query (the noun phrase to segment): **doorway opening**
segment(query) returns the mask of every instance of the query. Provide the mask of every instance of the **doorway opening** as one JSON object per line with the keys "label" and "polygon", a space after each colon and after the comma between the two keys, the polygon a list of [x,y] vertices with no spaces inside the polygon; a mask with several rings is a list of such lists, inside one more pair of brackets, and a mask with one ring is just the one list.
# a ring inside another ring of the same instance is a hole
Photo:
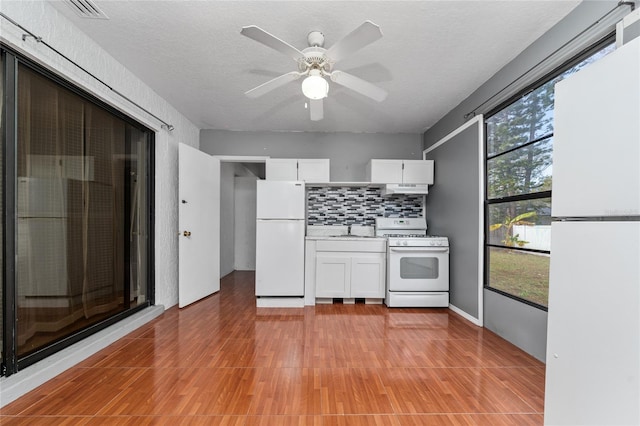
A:
{"label": "doorway opening", "polygon": [[221,157],[220,196],[220,274],[221,278],[235,271],[255,271],[256,247],[256,181],[265,178],[265,167],[266,157]]}

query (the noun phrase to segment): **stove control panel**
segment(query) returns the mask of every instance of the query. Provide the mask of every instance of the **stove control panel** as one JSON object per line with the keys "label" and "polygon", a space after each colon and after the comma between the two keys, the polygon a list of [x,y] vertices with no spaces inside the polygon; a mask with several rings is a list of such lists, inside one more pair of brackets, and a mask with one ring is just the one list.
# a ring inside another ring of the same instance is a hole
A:
{"label": "stove control panel", "polygon": [[395,238],[389,238],[389,246],[392,247],[449,247],[448,238],[444,237],[425,237],[417,238],[412,238],[403,239]]}

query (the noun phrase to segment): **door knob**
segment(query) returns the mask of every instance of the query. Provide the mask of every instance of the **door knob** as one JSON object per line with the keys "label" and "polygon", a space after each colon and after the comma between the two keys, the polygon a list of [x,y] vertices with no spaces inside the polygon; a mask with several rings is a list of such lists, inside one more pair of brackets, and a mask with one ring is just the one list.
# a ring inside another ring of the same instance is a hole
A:
{"label": "door knob", "polygon": [[186,231],[186,229],[183,233],[183,234],[185,237],[189,237],[191,236],[191,232],[190,231]]}

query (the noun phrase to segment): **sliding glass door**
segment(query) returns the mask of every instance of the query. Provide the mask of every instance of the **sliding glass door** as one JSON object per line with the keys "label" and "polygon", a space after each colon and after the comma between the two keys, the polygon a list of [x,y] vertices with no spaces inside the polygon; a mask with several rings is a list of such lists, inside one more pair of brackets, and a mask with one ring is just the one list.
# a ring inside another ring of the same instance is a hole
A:
{"label": "sliding glass door", "polygon": [[[16,228],[13,234],[4,237],[14,238],[15,265],[7,265],[16,272],[11,277],[12,299],[8,305],[13,312],[5,316],[5,321],[14,322],[13,341],[3,344],[17,364],[7,369],[10,373],[124,316],[150,304],[151,220],[152,132],[52,76],[17,59],[15,84],[15,103],[6,107],[15,109],[17,127],[14,134],[7,135],[7,142],[15,141],[14,155],[4,159],[15,163],[15,175],[8,178],[4,185],[13,185],[14,207],[5,210],[5,219]],[[5,366],[12,363],[3,356]]]}

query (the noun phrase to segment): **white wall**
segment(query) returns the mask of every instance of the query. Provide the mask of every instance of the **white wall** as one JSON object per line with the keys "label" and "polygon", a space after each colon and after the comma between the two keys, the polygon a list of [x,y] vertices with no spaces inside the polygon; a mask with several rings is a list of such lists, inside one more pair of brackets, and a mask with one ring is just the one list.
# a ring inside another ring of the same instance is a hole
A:
{"label": "white wall", "polygon": [[22,41],[23,31],[0,17],[0,41],[32,59],[85,90],[156,131],[156,163],[155,198],[156,206],[155,229],[155,303],[169,307],[177,304],[178,260],[178,208],[177,171],[178,143],[184,143],[197,148],[199,143],[199,129],[129,71],[61,15],[48,2],[16,1],[2,0],[0,4],[0,11],[91,72],[116,90],[176,127],[172,133],[160,129],[161,123],[121,98],[109,89],[48,48],[42,43],[37,43],[32,37]]}
{"label": "white wall", "polygon": [[235,270],[255,270],[256,254],[256,205],[257,187],[256,183],[258,178],[254,176],[236,176],[235,182]]}
{"label": "white wall", "polygon": [[220,192],[220,278],[234,271],[235,263],[235,191],[234,187],[235,183],[235,173],[236,163],[221,162]]}

